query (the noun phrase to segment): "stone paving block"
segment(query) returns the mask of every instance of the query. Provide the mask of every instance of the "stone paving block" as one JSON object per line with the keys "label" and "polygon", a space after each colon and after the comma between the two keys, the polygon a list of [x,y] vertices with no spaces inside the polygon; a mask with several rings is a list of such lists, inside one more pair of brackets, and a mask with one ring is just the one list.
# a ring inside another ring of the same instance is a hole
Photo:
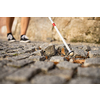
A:
{"label": "stone paving block", "polygon": [[51,44],[47,45],[40,46],[40,48],[44,51],[44,55],[47,56],[54,56],[56,54],[55,45]]}
{"label": "stone paving block", "polygon": [[52,62],[57,62],[66,61],[68,60],[64,57],[58,56],[54,56],[50,58],[51,63]]}
{"label": "stone paving block", "polygon": [[13,48],[15,49],[11,48],[9,51],[9,49],[5,51],[8,53],[11,53],[18,52],[17,48]]}
{"label": "stone paving block", "polygon": [[9,57],[16,56],[20,53],[16,52],[13,52],[15,53],[7,53],[6,56]]}
{"label": "stone paving block", "polygon": [[43,52],[44,54],[43,50],[38,50],[34,52],[33,51],[33,55],[43,56]]}
{"label": "stone paving block", "polygon": [[100,50],[95,50],[93,51],[89,51],[89,56],[90,58],[95,57],[100,57]]}
{"label": "stone paving block", "polygon": [[91,49],[91,47],[90,46],[84,45],[82,49],[85,51],[90,51]]}
{"label": "stone paving block", "polygon": [[12,57],[8,57],[7,60],[10,61],[20,60],[28,58],[32,55],[28,53],[24,53],[26,54],[22,54]]}
{"label": "stone paving block", "polygon": [[25,53],[30,53],[35,51],[35,48],[33,47],[31,47],[27,49],[23,49],[25,50]]}
{"label": "stone paving block", "polygon": [[3,79],[5,79],[3,78],[10,74],[16,71],[17,69],[16,68],[12,68],[7,66],[5,67],[0,68],[0,80]]}
{"label": "stone paving block", "polygon": [[54,68],[54,63],[52,62],[42,61],[38,61],[36,62],[30,66],[34,68],[39,68],[44,72],[46,72],[51,69]]}
{"label": "stone paving block", "polygon": [[0,54],[5,54],[5,51],[0,51]]}
{"label": "stone paving block", "polygon": [[36,68],[31,68],[25,67],[21,69],[20,69],[17,71],[9,75],[5,78],[7,80],[11,80],[17,82],[27,81],[28,80],[35,75],[41,71],[40,69]]}
{"label": "stone paving block", "polygon": [[81,68],[79,66],[78,70],[78,74],[77,72],[78,76],[82,76],[94,78],[100,78],[100,68],[91,68],[93,67]]}
{"label": "stone paving block", "polygon": [[81,49],[74,49],[74,55],[75,57],[80,56],[84,58],[88,57],[87,56],[87,52]]}
{"label": "stone paving block", "polygon": [[6,54],[2,54],[1,53],[0,58],[4,58],[8,55]]}
{"label": "stone paving block", "polygon": [[88,67],[92,67],[92,66],[96,67],[100,66],[100,58],[89,58],[85,60],[84,65],[84,66]]}
{"label": "stone paving block", "polygon": [[36,61],[44,61],[46,59],[45,56],[33,56],[28,58],[31,60]]}
{"label": "stone paving block", "polygon": [[35,51],[35,50],[34,46],[32,49],[30,49],[18,50],[18,54],[25,53],[30,53]]}
{"label": "stone paving block", "polygon": [[48,75],[47,75],[43,76],[45,75],[41,76],[37,75],[39,76],[35,76],[31,81],[32,84],[62,84],[66,83],[66,80],[65,79],[58,76]]}
{"label": "stone paving block", "polygon": [[55,66],[58,67],[60,69],[75,69],[81,66],[79,65],[81,64],[76,64],[66,61],[64,61],[59,63]]}
{"label": "stone paving block", "polygon": [[41,49],[42,49],[49,45],[49,43],[44,43],[39,46]]}
{"label": "stone paving block", "polygon": [[0,63],[0,67],[3,67],[3,63],[1,61]]}
{"label": "stone paving block", "polygon": [[69,83],[70,84],[100,84],[100,79],[92,78],[82,77],[78,77],[74,79],[71,79]]}
{"label": "stone paving block", "polygon": [[15,82],[7,80],[2,80],[1,82],[0,80],[0,84],[17,84]]}
{"label": "stone paving block", "polygon": [[10,62],[7,63],[7,66],[15,67],[19,68],[29,64],[31,63],[35,63],[34,62],[33,60],[24,59],[26,60],[22,60]]}
{"label": "stone paving block", "polygon": [[8,61],[3,59],[3,60],[0,61],[3,63],[3,65],[7,65]]}
{"label": "stone paving block", "polygon": [[72,78],[73,74],[73,70],[60,70],[56,68],[57,69],[54,69],[50,71],[46,74],[51,75],[62,77],[66,79],[66,80],[70,80]]}

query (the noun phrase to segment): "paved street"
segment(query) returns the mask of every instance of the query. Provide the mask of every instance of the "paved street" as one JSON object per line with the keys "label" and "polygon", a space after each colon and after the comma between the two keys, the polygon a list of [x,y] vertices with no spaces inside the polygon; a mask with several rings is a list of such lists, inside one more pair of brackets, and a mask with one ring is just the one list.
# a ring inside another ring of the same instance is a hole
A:
{"label": "paved street", "polygon": [[0,40],[0,84],[100,84],[100,44],[92,44],[92,43],[88,45],[84,43],[72,43],[68,44],[70,48],[70,49],[74,51],[74,55],[73,57],[69,57],[68,55],[68,51],[63,44],[59,43],[54,43],[38,42],[34,41],[30,43],[21,43],[17,41],[18,42],[9,43],[8,41],[4,41]]}

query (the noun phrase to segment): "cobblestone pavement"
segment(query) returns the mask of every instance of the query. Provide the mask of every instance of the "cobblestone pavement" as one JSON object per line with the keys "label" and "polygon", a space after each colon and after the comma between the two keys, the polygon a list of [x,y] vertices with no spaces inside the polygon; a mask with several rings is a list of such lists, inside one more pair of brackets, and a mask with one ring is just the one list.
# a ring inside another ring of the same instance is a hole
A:
{"label": "cobblestone pavement", "polygon": [[74,50],[74,57],[72,57],[72,58],[68,56],[68,51],[64,46],[63,44],[57,43],[52,43],[38,42],[24,43],[16,42],[10,43],[6,41],[1,41],[0,39],[0,84],[100,84],[100,45],[90,44],[92,45],[81,44],[83,43],[77,44],[71,44],[73,43],[68,44],[71,49]]}

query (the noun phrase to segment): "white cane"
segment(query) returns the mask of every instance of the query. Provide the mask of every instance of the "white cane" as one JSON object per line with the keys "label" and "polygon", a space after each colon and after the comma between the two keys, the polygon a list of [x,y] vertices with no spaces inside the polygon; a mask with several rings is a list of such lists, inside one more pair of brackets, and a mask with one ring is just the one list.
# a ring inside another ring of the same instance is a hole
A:
{"label": "white cane", "polygon": [[64,44],[68,50],[69,51],[69,55],[72,56],[74,55],[74,52],[70,50],[70,49],[66,42],[57,28],[55,24],[51,18],[52,17],[48,17],[54,27],[59,35]]}

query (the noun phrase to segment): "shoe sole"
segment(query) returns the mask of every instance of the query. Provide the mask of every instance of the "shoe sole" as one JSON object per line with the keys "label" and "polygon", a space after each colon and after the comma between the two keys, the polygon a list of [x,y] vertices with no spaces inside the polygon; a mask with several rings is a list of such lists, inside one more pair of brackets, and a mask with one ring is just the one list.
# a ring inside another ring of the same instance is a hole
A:
{"label": "shoe sole", "polygon": [[32,41],[28,40],[30,41],[19,41],[25,43],[30,43]]}
{"label": "shoe sole", "polygon": [[8,42],[15,42],[17,40],[11,40]]}

